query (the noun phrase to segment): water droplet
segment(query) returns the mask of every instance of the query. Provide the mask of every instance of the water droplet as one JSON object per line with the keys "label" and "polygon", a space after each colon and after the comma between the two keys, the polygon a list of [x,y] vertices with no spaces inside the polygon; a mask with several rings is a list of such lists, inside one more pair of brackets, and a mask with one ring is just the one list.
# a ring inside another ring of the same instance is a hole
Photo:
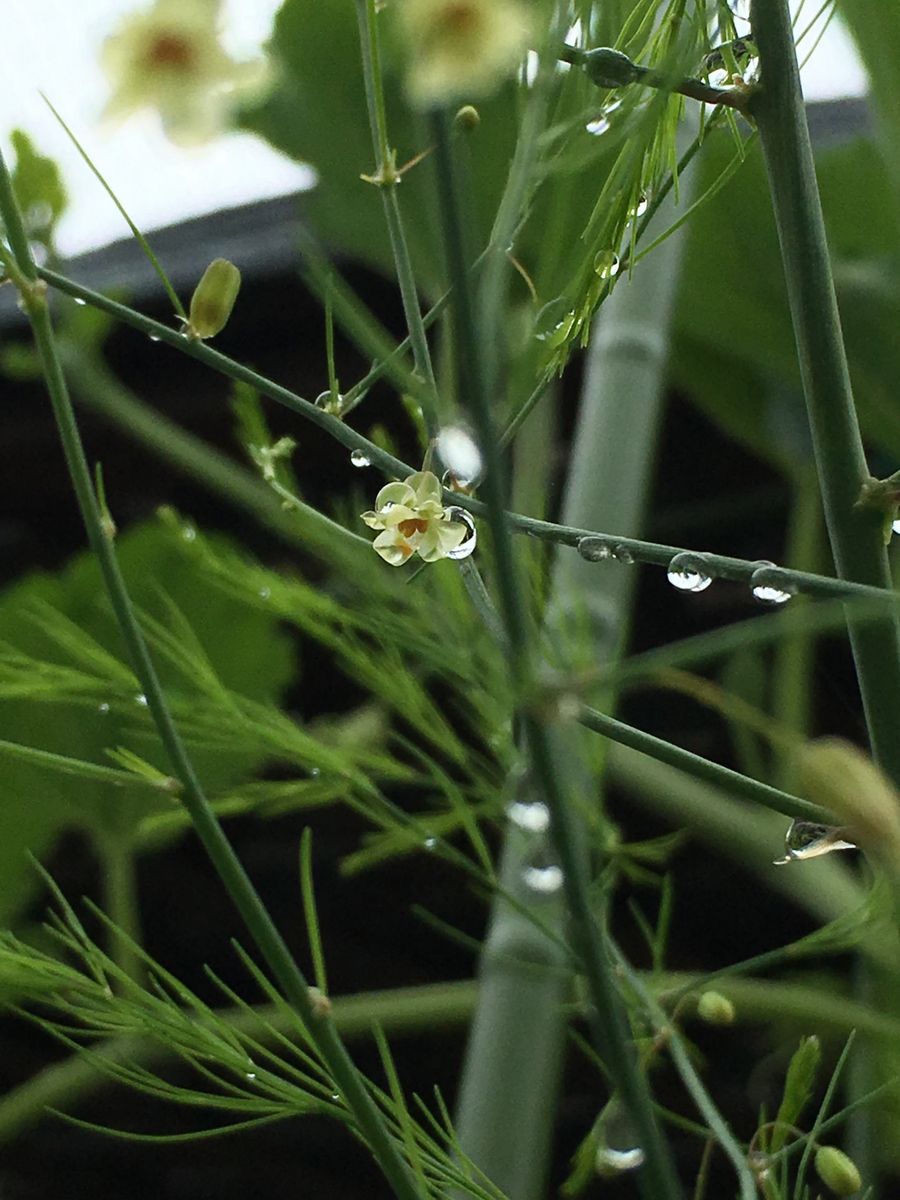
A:
{"label": "water droplet", "polygon": [[424,840],[424,848],[428,851],[434,850],[437,845],[437,837],[431,836]]}
{"label": "water droplet", "polygon": [[769,562],[762,562],[753,573],[750,580],[751,591],[754,598],[761,603],[776,606],[786,603],[796,592],[794,585],[789,581],[784,580],[782,569]]}
{"label": "water droplet", "polygon": [[586,131],[593,136],[600,136],[609,130],[611,126],[611,122],[604,114],[600,114],[597,118],[587,123],[585,127]]}
{"label": "water droplet", "polygon": [[87,301],[80,297],[75,297],[73,302],[77,305],[82,307],[87,305]]}
{"label": "water droplet", "polygon": [[317,395],[314,402],[316,406],[332,414],[340,413],[344,398],[341,393],[334,394],[331,390],[326,390]]}
{"label": "water droplet", "polygon": [[321,773],[321,769],[317,767],[312,767],[309,772],[310,777],[318,777]]}
{"label": "water droplet", "polygon": [[642,193],[632,210],[633,216],[638,218],[644,215],[649,207],[650,202],[649,195]]}
{"label": "water droplet", "polygon": [[645,1154],[642,1148],[638,1146],[622,1150],[602,1145],[597,1152],[595,1162],[596,1172],[602,1176],[611,1176],[630,1171],[640,1167],[645,1162]]}
{"label": "water droplet", "polygon": [[552,348],[559,346],[567,339],[572,332],[576,322],[576,315],[571,306],[571,302],[565,297],[560,296],[544,305],[535,317],[535,337]]}
{"label": "water droplet", "polygon": [[633,552],[624,544],[619,544],[614,547],[613,553],[616,560],[625,564],[633,564],[635,560]]}
{"label": "water droplet", "polygon": [[587,536],[579,539],[576,545],[576,549],[581,557],[590,562],[598,562],[613,558],[613,549],[607,540],[596,536]]}
{"label": "water droplet", "polygon": [[894,534],[900,535],[900,518],[892,522],[892,530]]}
{"label": "water droplet", "polygon": [[793,820],[785,836],[785,857],[773,861],[775,865],[783,865],[795,860],[801,860],[821,856],[838,850],[857,849],[857,845],[844,836],[848,831],[842,827],[798,820]]}
{"label": "water droplet", "polygon": [[436,440],[436,448],[438,455],[457,483],[465,487],[471,486],[479,480],[483,471],[483,460],[479,449],[471,433],[463,425],[449,425],[440,430]]}
{"label": "water droplet", "polygon": [[110,704],[106,702],[101,702],[98,707],[98,712],[102,715],[107,715],[110,711]]}
{"label": "water droplet", "polygon": [[667,575],[669,583],[677,589],[685,592],[698,593],[703,591],[711,584],[711,576],[707,573],[705,559],[699,555],[684,552],[674,556],[669,564]]}
{"label": "water droplet", "polygon": [[595,256],[593,264],[594,271],[600,278],[604,279],[613,278],[619,272],[619,260],[617,255],[611,250],[601,250]]}
{"label": "water droplet", "polygon": [[258,595],[260,599],[265,600],[270,599],[271,595],[271,590],[268,586],[264,586],[259,589]]}
{"label": "water droplet", "polygon": [[525,831],[537,833],[542,833],[548,830],[550,823],[550,814],[547,805],[541,802],[525,802],[515,801],[507,807],[506,814],[510,821]]}
{"label": "water droplet", "polygon": [[350,460],[352,465],[357,468],[363,468],[368,467],[372,464],[369,459],[361,449],[357,448],[351,451]]}
{"label": "water droplet", "polygon": [[336,1092],[331,1093],[331,1100],[337,1102],[341,1100],[340,1094]]}
{"label": "water droplet", "polygon": [[161,339],[160,335],[151,333],[148,336],[149,340],[154,343],[160,343]]}
{"label": "water droplet", "polygon": [[187,542],[192,542],[196,540],[197,534],[196,528],[191,525],[186,525],[182,527],[181,535],[183,540]]}
{"label": "water droplet", "polygon": [[247,1072],[245,1077],[249,1081],[255,1081],[257,1077],[256,1072]]}
{"label": "water droplet", "polygon": [[451,506],[445,510],[450,520],[464,524],[468,530],[463,540],[456,548],[448,552],[447,557],[453,560],[461,560],[470,556],[476,548],[477,540],[477,532],[474,520],[466,510],[456,506]]}
{"label": "water droplet", "polygon": [[148,707],[148,701],[146,695],[142,693],[138,693],[134,698],[136,704],[143,707]]}
{"label": "water droplet", "polygon": [[546,865],[542,866],[530,865],[523,869],[522,876],[524,884],[533,891],[543,894],[552,894],[558,891],[563,883],[563,873],[559,865]]}

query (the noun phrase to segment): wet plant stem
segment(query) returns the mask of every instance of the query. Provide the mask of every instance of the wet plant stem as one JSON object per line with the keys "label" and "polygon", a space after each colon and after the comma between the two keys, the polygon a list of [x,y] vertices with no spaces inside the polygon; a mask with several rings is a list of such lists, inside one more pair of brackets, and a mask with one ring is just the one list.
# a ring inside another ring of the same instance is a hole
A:
{"label": "wet plant stem", "polygon": [[[828,533],[839,578],[872,587],[890,589],[891,583],[879,512],[857,505],[868,471],[853,400],[800,81],[788,0],[753,0],[752,21],[760,56],[761,86],[750,107],[758,125],[776,219]],[[848,612],[848,627],[873,756],[896,783],[900,783],[900,740],[896,733],[896,700],[900,692],[900,627],[893,611],[881,621],[859,625]]]}
{"label": "wet plant stem", "polygon": [[209,803],[170,712],[119,566],[113,539],[105,529],[58,354],[46,296],[46,285],[39,279],[8,170],[0,154],[0,210],[14,260],[16,284],[32,328],[65,457],[91,548],[96,556],[127,651],[171,766],[183,789],[180,797],[212,862],[281,990],[303,1021],[365,1139],[398,1200],[420,1200],[417,1187],[363,1079],[348,1054],[332,1021],[316,1011],[307,983],[238,858]]}
{"label": "wet plant stem", "polygon": [[[590,899],[588,875],[559,753],[559,737],[530,710],[521,707],[518,715],[534,778],[550,810],[552,835],[563,873],[565,898],[591,1001],[589,1021],[595,1046],[616,1079],[646,1155],[646,1165],[638,1182],[643,1194],[656,1200],[679,1197],[681,1192],[668,1149],[657,1122],[647,1084],[634,1054],[625,1012]],[[534,678],[534,636],[530,629],[506,514],[505,466],[493,426],[487,357],[478,335],[475,298],[471,293],[469,267],[471,256],[462,219],[463,205],[451,146],[448,115],[441,111],[433,113],[438,198],[452,294],[461,393],[468,398],[470,414],[485,464],[486,515],[492,533],[500,614],[506,629],[514,694],[520,705]]]}

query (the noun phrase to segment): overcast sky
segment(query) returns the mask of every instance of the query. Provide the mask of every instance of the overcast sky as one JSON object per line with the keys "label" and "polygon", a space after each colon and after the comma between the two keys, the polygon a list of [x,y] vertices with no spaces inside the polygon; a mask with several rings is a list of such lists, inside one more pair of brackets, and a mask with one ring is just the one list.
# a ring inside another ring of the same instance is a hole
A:
{"label": "overcast sky", "polygon": [[[61,252],[71,255],[118,238],[126,232],[119,217],[50,115],[37,93],[44,90],[81,140],[140,228],[146,231],[186,218],[251,200],[284,194],[308,185],[309,172],[272,151],[264,142],[250,135],[229,134],[208,145],[188,150],[176,148],[162,135],[156,115],[144,112],[117,127],[99,123],[98,117],[107,97],[106,81],[98,66],[98,46],[125,13],[145,7],[145,0],[5,0],[3,85],[0,91],[0,136],[6,137],[11,129],[22,126],[63,168],[72,204],[58,231]],[[811,100],[865,93],[865,77],[847,37],[833,20],[804,74],[804,89]],[[252,58],[267,35],[281,0],[225,0],[227,49],[237,58]],[[805,4],[811,17],[820,4]]]}

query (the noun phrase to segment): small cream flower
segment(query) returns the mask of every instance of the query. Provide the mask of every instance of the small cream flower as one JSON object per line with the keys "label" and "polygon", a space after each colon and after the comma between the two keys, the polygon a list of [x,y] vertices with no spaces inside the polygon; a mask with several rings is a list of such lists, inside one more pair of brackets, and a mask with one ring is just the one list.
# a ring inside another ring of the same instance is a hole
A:
{"label": "small cream flower", "polygon": [[370,528],[380,530],[373,544],[374,549],[390,565],[402,565],[416,552],[425,562],[433,562],[445,557],[459,546],[469,532],[464,524],[450,520],[443,506],[441,483],[431,471],[423,471],[411,475],[402,482],[391,482],[381,489],[376,497],[375,510],[362,513],[362,519]]}
{"label": "small cream flower", "polygon": [[103,113],[107,117],[123,117],[145,107],[158,109],[166,135],[177,144],[190,145],[207,140],[222,130],[236,98],[264,85],[266,70],[264,62],[236,63],[224,50],[219,39],[220,0],[156,0],[149,9],[129,15],[101,47],[101,61],[114,89]]}
{"label": "small cream flower", "polygon": [[518,0],[402,0],[399,8],[410,52],[408,83],[410,94],[415,102],[425,106],[488,93],[517,68],[527,46],[531,25],[527,10]]}

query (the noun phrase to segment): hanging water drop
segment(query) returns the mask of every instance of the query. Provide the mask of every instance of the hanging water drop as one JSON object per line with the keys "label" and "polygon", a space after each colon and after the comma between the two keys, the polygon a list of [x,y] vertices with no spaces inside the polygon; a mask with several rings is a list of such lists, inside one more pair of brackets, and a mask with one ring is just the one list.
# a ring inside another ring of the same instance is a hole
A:
{"label": "hanging water drop", "polygon": [[598,562],[613,558],[613,549],[607,540],[596,536],[587,536],[579,539],[576,545],[576,549],[581,557],[590,562]]}
{"label": "hanging water drop", "polygon": [[106,702],[101,702],[98,707],[98,711],[101,715],[105,715],[109,714],[110,710],[110,705]]}
{"label": "hanging water drop", "polygon": [[134,698],[136,704],[143,707],[148,707],[148,701],[146,695],[143,693],[138,693]]}
{"label": "hanging water drop", "polygon": [[245,1078],[249,1081],[254,1081],[258,1078],[255,1072],[247,1072]]}
{"label": "hanging water drop", "polygon": [[628,565],[633,564],[635,560],[634,555],[630,548],[623,544],[619,544],[614,547],[613,554],[617,561]]}
{"label": "hanging water drop", "polygon": [[900,535],[900,517],[892,522],[892,530],[894,534]]}
{"label": "hanging water drop", "polygon": [[152,333],[148,334],[148,338],[151,342],[156,343],[160,343],[161,339],[160,335]]}
{"label": "hanging water drop", "polygon": [[467,510],[457,506],[451,506],[444,511],[452,522],[462,523],[468,531],[458,546],[447,553],[447,557],[453,560],[461,560],[470,556],[476,548],[477,540],[477,532],[474,520]]}
{"label": "hanging water drop", "polygon": [[507,806],[506,813],[509,820],[523,830],[536,833],[542,833],[548,830],[550,822],[550,814],[547,805],[541,802],[526,802],[516,801]]}
{"label": "hanging water drop", "polygon": [[604,1177],[612,1177],[638,1168],[645,1162],[645,1153],[638,1141],[634,1122],[618,1097],[614,1095],[599,1118],[600,1134],[599,1143],[595,1158],[595,1168],[598,1174]]}
{"label": "hanging water drop", "polygon": [[438,455],[457,483],[464,487],[470,487],[480,479],[483,471],[483,462],[481,453],[471,433],[463,425],[448,425],[439,432],[436,441],[436,448]]}
{"label": "hanging water drop", "polygon": [[633,212],[633,216],[639,218],[644,215],[649,207],[650,201],[648,195],[642,192],[632,211]]}
{"label": "hanging water drop", "polygon": [[437,845],[437,837],[431,836],[426,838],[423,844],[425,849],[430,852],[434,850]]}
{"label": "hanging water drop", "polygon": [[585,126],[586,132],[594,136],[599,136],[607,132],[611,128],[611,123],[607,117],[601,113],[597,118],[589,122]]}
{"label": "hanging water drop", "polygon": [[821,856],[838,850],[857,849],[857,844],[847,838],[848,829],[838,826],[831,826],[813,822],[793,820],[785,836],[785,856],[774,861],[774,865],[783,865],[795,860],[801,860]]}
{"label": "hanging water drop", "polygon": [[351,464],[356,468],[363,468],[371,466],[370,460],[361,449],[356,448],[351,451],[350,460]]}
{"label": "hanging water drop", "polygon": [[750,583],[752,595],[758,602],[768,605],[777,606],[786,603],[797,591],[791,582],[784,579],[783,570],[770,562],[762,562],[751,576]]}
{"label": "hanging water drop", "polygon": [[704,591],[711,584],[711,577],[706,568],[706,560],[700,555],[684,552],[676,555],[672,558],[667,571],[667,577],[670,584],[679,590],[691,593],[698,593]]}
{"label": "hanging water drop", "polygon": [[617,255],[611,250],[601,250],[594,256],[593,266],[595,273],[602,279],[609,279],[615,277],[619,270],[619,260]]}
{"label": "hanging water drop", "polygon": [[80,297],[75,297],[73,302],[77,305],[82,307],[87,305],[87,301]]}
{"label": "hanging water drop", "polygon": [[548,895],[557,892],[563,884],[563,873],[559,865],[529,865],[524,868],[522,874],[523,881],[526,887],[535,892]]}

